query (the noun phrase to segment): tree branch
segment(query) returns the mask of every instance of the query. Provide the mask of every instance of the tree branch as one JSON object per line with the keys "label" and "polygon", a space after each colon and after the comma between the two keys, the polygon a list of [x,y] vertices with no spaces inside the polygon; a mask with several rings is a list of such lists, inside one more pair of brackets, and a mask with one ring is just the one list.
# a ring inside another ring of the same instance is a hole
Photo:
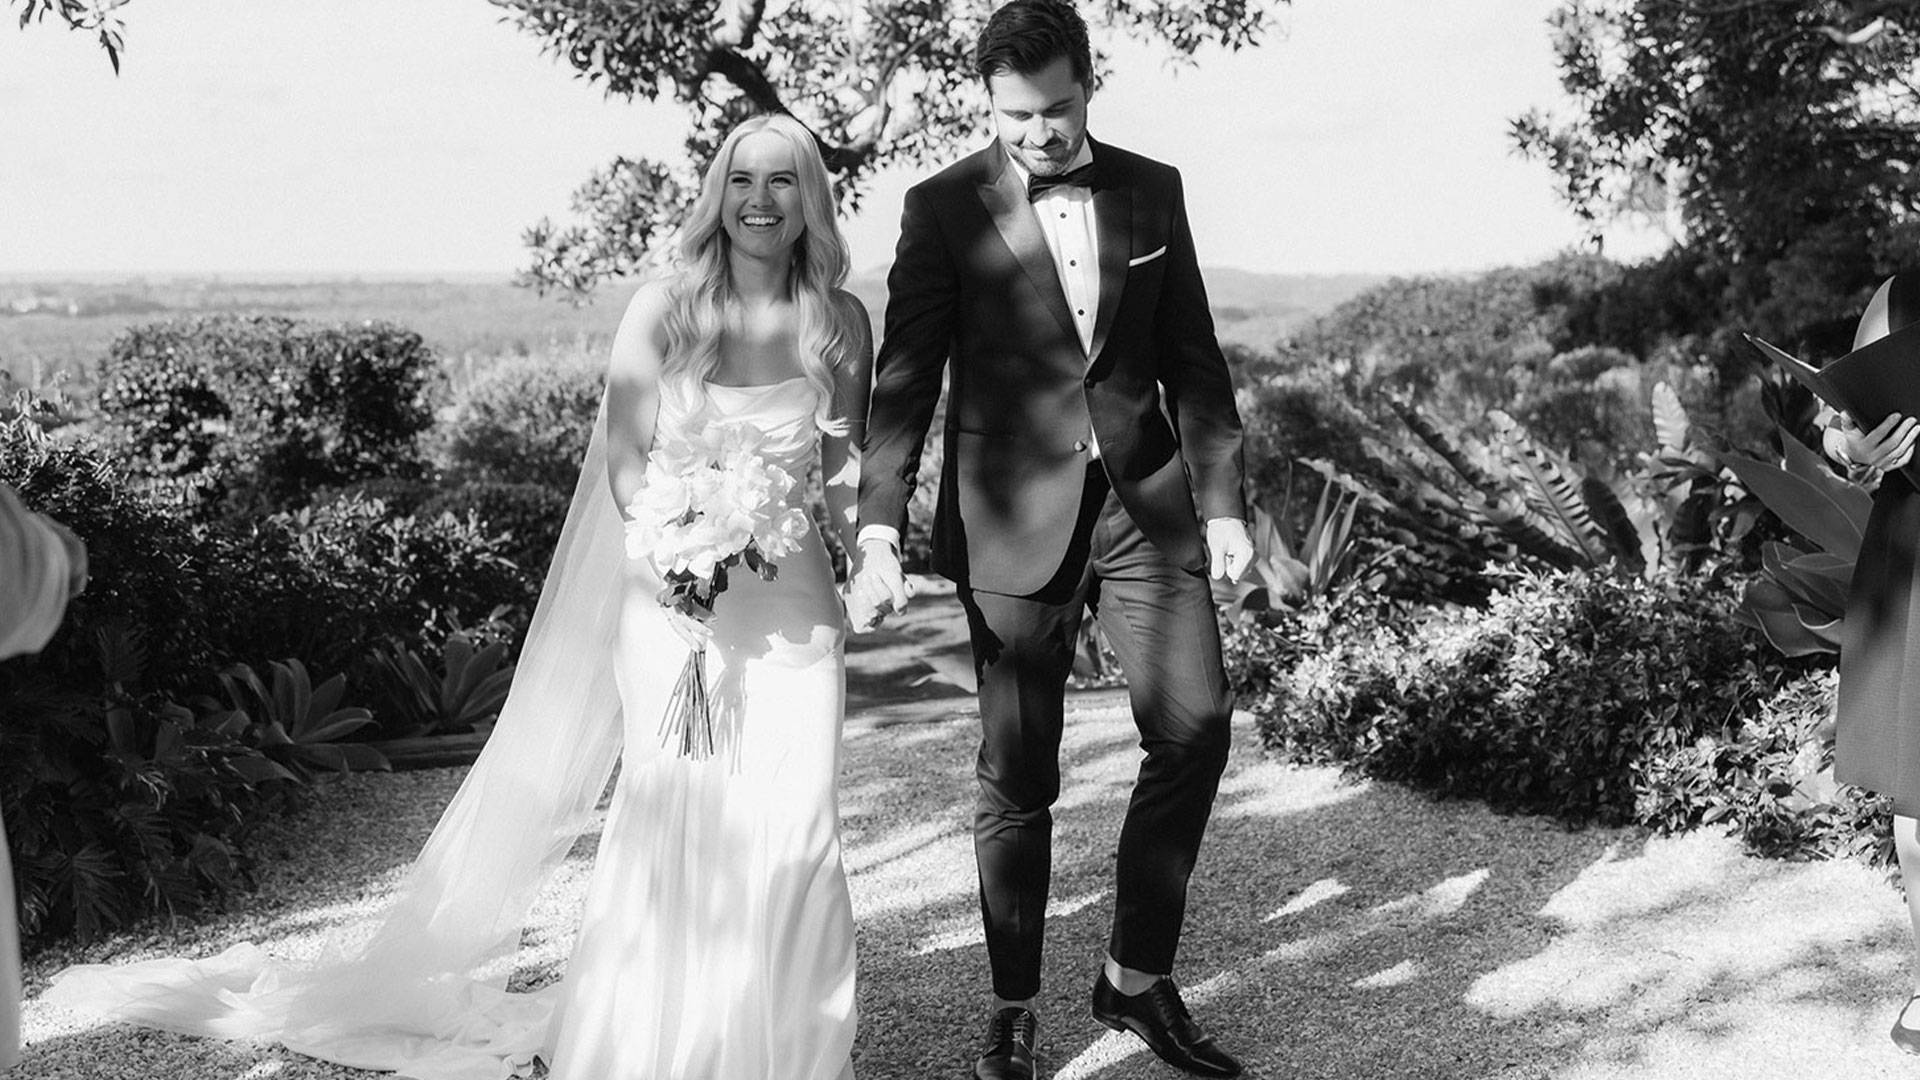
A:
{"label": "tree branch", "polygon": [[[723,47],[716,47],[708,52],[694,86],[713,75],[722,77],[742,91],[755,108],[765,112],[791,114],[778,91],[759,64],[739,51]],[[858,140],[846,146],[830,145],[815,132],[815,139],[827,168],[832,172],[847,173],[867,163],[877,153],[878,139]]]}
{"label": "tree branch", "polygon": [[751,49],[765,12],[765,0],[721,0],[716,17],[716,28],[712,38],[714,47],[744,51]]}

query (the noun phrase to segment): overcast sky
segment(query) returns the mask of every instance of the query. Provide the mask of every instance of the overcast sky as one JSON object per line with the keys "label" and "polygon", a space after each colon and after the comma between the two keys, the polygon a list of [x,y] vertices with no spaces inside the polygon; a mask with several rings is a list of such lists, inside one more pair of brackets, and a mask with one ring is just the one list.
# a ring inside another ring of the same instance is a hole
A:
{"label": "overcast sky", "polygon": [[[479,0],[134,0],[123,8],[127,45],[119,78],[92,41],[50,22],[23,29],[0,19],[0,272],[510,273],[524,263],[521,230],[543,216],[564,217],[573,187],[616,154],[666,156],[677,148],[682,115],[672,107],[607,100]],[[1550,172],[1513,154],[1505,131],[1512,116],[1561,101],[1544,20],[1551,0],[1296,0],[1261,47],[1238,54],[1206,53],[1198,69],[1170,70],[1141,49],[1119,47],[1116,70],[1092,104],[1093,134],[1182,167],[1202,263],[1271,272],[1460,272],[1536,260],[1581,241],[1582,227],[1558,201]],[[848,232],[858,269],[890,261],[901,194],[914,175],[884,174]],[[1609,239],[1609,253],[1631,258],[1658,249],[1659,235],[1624,229]]]}

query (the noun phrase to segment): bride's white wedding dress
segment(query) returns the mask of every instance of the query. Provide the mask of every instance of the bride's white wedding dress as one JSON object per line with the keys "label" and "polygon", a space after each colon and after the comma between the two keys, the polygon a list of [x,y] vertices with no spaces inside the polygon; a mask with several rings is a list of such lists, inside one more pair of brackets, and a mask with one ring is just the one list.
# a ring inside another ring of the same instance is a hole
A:
{"label": "bride's white wedding dress", "polygon": [[[43,996],[56,1004],[184,1033],[272,1039],[311,1056],[428,1080],[493,1080],[522,1070],[538,1054],[557,1080],[845,1080],[855,1026],[853,921],[838,839],[836,786],[844,689],[842,609],[818,532],[780,562],[775,581],[737,571],[717,603],[707,664],[719,752],[697,761],[662,746],[658,725],[687,653],[657,605],[658,577],[626,559],[605,473],[603,417],[506,707],[492,738],[415,864],[392,910],[367,943],[312,967],[281,964],[249,944],[211,958],[69,969]],[[532,994],[505,991],[526,910],[590,813],[618,751],[622,761],[570,961],[559,983]],[[663,387],[658,426],[663,436],[719,421],[746,422],[766,433],[768,454],[803,478],[817,455],[813,387],[797,379],[761,386]]]}

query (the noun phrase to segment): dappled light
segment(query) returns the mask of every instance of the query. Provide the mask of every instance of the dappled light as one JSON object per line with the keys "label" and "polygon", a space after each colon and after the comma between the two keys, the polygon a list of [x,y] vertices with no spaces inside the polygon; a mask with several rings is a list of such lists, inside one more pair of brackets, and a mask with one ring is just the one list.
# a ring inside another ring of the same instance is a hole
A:
{"label": "dappled light", "polygon": [[1263,759],[1236,770],[1223,779],[1216,804],[1215,817],[1271,817],[1317,809],[1353,798],[1367,791],[1370,781],[1345,779],[1337,770],[1322,768],[1304,768],[1272,759]]}
{"label": "dappled light", "polygon": [[[1854,864],[1754,860],[1717,835],[1644,839],[1619,830],[1568,831],[1542,818],[1496,815],[1477,803],[1434,800],[1395,785],[1347,781],[1335,769],[1284,764],[1265,757],[1244,714],[1196,875],[1177,974],[1194,1012],[1259,1075],[1299,1077],[1501,1075],[1601,1078],[1836,1075],[1811,1063],[1846,1062],[1848,1076],[1901,1076],[1898,1052],[1882,1046],[1900,984],[1900,902],[1878,874]],[[859,929],[862,1027],[855,1067],[862,1080],[911,1080],[963,1070],[984,1018],[985,967],[970,830],[978,723],[970,709],[933,702],[922,721],[868,729],[851,716],[843,794],[844,849]],[[1084,1080],[1164,1080],[1167,1070],[1134,1040],[1085,1019],[1086,995],[1105,945],[1113,901],[1111,847],[1140,753],[1123,698],[1097,695],[1074,699],[1063,741],[1063,798],[1056,808],[1055,864],[1042,1001],[1043,1076]],[[277,840],[287,855],[235,912],[156,936],[138,930],[93,946],[59,946],[29,960],[29,994],[65,963],[185,952],[203,955],[248,938],[283,956],[311,953],[379,904],[397,879],[396,856],[358,856],[308,903],[286,907],[272,891],[275,880],[321,880],[323,867],[347,865],[320,821],[344,807],[380,820],[388,843],[416,847],[460,770],[407,778],[357,778],[324,794],[306,824]],[[97,1027],[28,1000],[26,1076],[88,1076],[75,1063],[108,1053],[134,1070],[198,1042],[119,1026]],[[536,906],[512,985],[546,986],[562,972],[599,822],[593,822]],[[318,1064],[278,1048],[207,1044],[208,1075],[292,1080],[373,1076]],[[1754,1045],[1766,1046],[1779,1071],[1751,1071]],[[1812,1032],[1788,1046],[1784,1031]]]}

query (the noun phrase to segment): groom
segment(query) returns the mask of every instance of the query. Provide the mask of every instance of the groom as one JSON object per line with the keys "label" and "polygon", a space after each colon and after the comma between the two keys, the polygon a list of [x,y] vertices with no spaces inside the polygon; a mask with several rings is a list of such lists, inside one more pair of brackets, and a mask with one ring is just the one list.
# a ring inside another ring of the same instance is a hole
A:
{"label": "groom", "polygon": [[1063,692],[1083,614],[1092,609],[1121,660],[1145,754],[1118,843],[1115,917],[1107,956],[1093,986],[1092,1015],[1107,1026],[1135,1032],[1164,1060],[1200,1077],[1235,1077],[1241,1067],[1194,1024],[1171,977],[1191,873],[1228,751],[1230,710],[1207,574],[1237,579],[1253,554],[1244,523],[1242,437],[1227,366],[1217,344],[1176,170],[1086,137],[1092,66],[1086,25],[1067,0],[1014,0],[994,13],[976,45],[975,66],[988,91],[997,141],[907,192],[876,373],[862,471],[856,604],[884,611],[908,603],[897,545],[945,370],[950,385],[932,553],[934,569],[955,581],[969,621],[983,724],[974,842],[995,1000],[988,1045],[973,1069],[978,1080],[1032,1080],[1053,803],[1059,793]]}

